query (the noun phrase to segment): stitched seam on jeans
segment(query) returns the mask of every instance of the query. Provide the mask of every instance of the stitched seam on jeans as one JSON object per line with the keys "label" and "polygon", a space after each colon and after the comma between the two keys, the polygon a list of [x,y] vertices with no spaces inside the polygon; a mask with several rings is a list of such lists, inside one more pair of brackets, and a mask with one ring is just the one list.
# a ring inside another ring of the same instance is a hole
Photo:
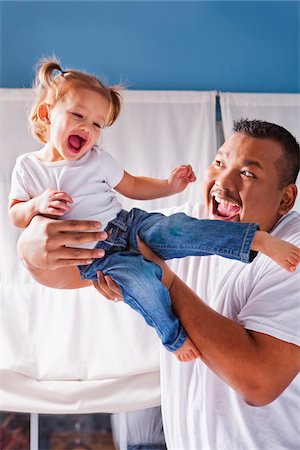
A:
{"label": "stitched seam on jeans", "polygon": [[[230,256],[235,256],[240,259],[241,251],[242,250],[236,251],[230,251],[222,249],[217,249],[214,251],[206,249],[207,248],[200,249],[196,246],[186,246],[186,245],[181,247],[177,246],[171,246],[155,245],[151,244],[151,248],[152,250],[159,249],[167,249],[165,250],[172,249],[187,249],[198,250],[209,255]],[[189,255],[192,256],[197,256],[195,255]]]}
{"label": "stitched seam on jeans", "polygon": [[249,238],[249,234],[252,229],[254,225],[253,224],[249,224],[246,231],[242,244],[240,253],[240,257],[242,262],[247,262],[249,261],[250,253],[250,249],[251,245],[249,248],[249,253],[245,253],[245,247],[248,242]]}
{"label": "stitched seam on jeans", "polygon": [[[153,325],[153,329],[154,328],[158,329],[162,337],[163,335],[163,334],[160,327],[156,324],[156,321],[154,321],[152,316],[147,312],[141,304],[136,301],[133,297],[129,295],[129,296],[131,299],[132,297],[136,304],[137,303],[139,307],[144,313],[146,315],[150,318],[151,318],[152,322],[155,323],[155,327]],[[164,344],[163,342],[163,345],[169,348],[171,348],[174,343],[172,344]],[[179,337],[174,341],[176,342]],[[130,306],[130,303],[127,304]],[[122,288],[121,289],[122,291]],[[180,325],[181,327],[181,324]],[[160,338],[161,340],[161,337]]]}

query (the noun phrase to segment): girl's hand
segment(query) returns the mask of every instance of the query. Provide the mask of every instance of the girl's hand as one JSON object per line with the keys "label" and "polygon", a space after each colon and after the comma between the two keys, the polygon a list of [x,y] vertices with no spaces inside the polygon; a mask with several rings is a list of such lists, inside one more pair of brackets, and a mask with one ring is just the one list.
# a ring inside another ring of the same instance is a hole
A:
{"label": "girl's hand", "polygon": [[51,189],[48,189],[41,194],[41,195],[36,198],[36,206],[39,214],[54,216],[63,216],[66,211],[70,211],[70,206],[66,203],[73,203],[72,198],[68,194],[64,192]]}
{"label": "girl's hand", "polygon": [[194,182],[196,181],[196,177],[191,165],[181,165],[173,170],[169,178],[168,179],[168,183],[171,187],[174,193],[179,193],[183,191],[188,185],[189,183]]}

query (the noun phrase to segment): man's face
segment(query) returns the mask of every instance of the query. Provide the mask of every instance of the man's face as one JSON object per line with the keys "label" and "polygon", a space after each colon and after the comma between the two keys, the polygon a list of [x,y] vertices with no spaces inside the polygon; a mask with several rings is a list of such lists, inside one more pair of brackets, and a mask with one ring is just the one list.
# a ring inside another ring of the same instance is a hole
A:
{"label": "man's face", "polygon": [[262,230],[270,231],[278,220],[286,211],[282,210],[281,205],[284,189],[278,189],[279,183],[279,176],[275,164],[276,160],[282,156],[282,150],[280,144],[270,139],[262,139],[254,138],[238,133],[234,133],[219,150],[212,164],[208,167],[204,183],[204,193],[209,212],[209,218],[228,221],[255,222],[259,224]]}

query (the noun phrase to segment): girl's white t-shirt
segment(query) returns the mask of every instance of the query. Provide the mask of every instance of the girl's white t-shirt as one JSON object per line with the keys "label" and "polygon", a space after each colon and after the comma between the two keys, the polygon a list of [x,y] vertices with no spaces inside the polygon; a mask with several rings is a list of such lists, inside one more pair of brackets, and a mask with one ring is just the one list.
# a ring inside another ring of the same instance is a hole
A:
{"label": "girl's white t-shirt", "polygon": [[[178,362],[174,356],[161,347],[161,380],[163,420],[168,450],[294,450],[299,449],[300,437],[299,419],[300,415],[300,375],[296,378],[276,400],[264,407],[253,407],[246,404],[239,395],[200,361],[185,363]],[[192,257],[170,261],[171,268],[211,307],[223,315],[237,322],[247,329],[268,334],[284,341],[300,345],[300,266],[295,273],[289,273],[263,254],[259,254],[250,265],[216,256]],[[296,212],[290,212],[279,221],[272,234],[300,246],[300,215]],[[185,204],[182,208],[167,212],[172,213],[181,211],[198,218],[205,218],[205,212],[202,205]]]}
{"label": "girl's white t-shirt", "polygon": [[[103,230],[108,222],[114,219],[122,208],[113,189],[122,179],[124,171],[110,154],[95,145],[91,150],[80,159],[75,161],[62,160],[55,162],[47,162],[39,160],[36,152],[27,153],[18,157],[12,173],[11,186],[9,198],[24,201],[28,200],[39,195],[48,188],[63,191],[70,195],[72,199],[71,210],[63,215],[59,219],[77,219],[101,221]],[[95,243],[86,243],[84,247],[94,247]]]}

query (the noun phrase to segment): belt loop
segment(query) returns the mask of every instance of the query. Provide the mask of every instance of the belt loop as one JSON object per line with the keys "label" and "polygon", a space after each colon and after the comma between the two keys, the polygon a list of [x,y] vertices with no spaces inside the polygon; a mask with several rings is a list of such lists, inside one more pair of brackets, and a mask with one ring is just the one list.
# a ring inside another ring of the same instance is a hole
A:
{"label": "belt loop", "polygon": [[128,215],[128,212],[124,210],[121,210],[118,214],[116,218],[110,222],[115,226],[121,230],[125,232],[128,230],[128,226],[125,222],[124,224],[124,220],[126,220]]}

